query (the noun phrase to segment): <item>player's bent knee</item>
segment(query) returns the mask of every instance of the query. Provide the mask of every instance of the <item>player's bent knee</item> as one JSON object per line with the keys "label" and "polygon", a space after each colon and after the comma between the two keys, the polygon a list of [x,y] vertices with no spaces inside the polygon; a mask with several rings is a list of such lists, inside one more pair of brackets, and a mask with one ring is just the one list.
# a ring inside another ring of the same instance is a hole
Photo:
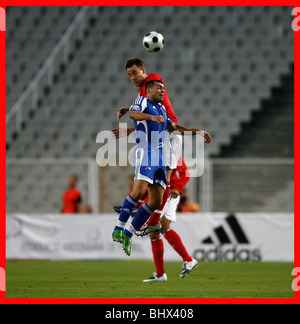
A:
{"label": "player's bent knee", "polygon": [[156,198],[151,197],[148,201],[147,203],[149,207],[153,210],[155,210],[161,207],[162,203],[162,199],[158,198],[154,199]]}
{"label": "player's bent knee", "polygon": [[132,198],[133,199],[136,201],[138,201],[142,198],[143,194],[140,192],[132,192],[130,195]]}
{"label": "player's bent knee", "polygon": [[161,232],[153,232],[149,234],[151,240],[154,240],[159,239],[161,234],[159,233]]}
{"label": "player's bent knee", "polygon": [[136,188],[138,189],[133,190],[131,194],[130,194],[133,199],[137,201],[139,201],[144,196],[145,192],[146,191],[141,188]]}
{"label": "player's bent knee", "polygon": [[162,226],[161,231],[160,229],[160,233],[164,235],[170,228],[171,222],[163,216],[160,221],[160,222]]}
{"label": "player's bent knee", "polygon": [[170,228],[169,226],[163,226],[162,224],[162,227],[160,231],[160,232],[163,236]]}
{"label": "player's bent knee", "polygon": [[138,180],[134,183],[133,191],[132,189],[131,197],[137,201],[141,199],[145,193],[147,189],[148,185],[148,183],[144,181]]}
{"label": "player's bent knee", "polygon": [[153,203],[153,210],[155,210],[161,207],[162,203],[162,202],[163,201],[159,200]]}

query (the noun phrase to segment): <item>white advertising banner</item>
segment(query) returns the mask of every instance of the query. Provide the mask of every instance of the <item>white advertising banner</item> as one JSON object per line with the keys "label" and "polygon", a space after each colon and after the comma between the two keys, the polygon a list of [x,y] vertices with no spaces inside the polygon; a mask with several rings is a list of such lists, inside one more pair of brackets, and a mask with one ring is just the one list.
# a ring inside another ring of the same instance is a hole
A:
{"label": "white advertising banner", "polygon": [[[201,213],[199,214],[178,214],[177,221],[171,226],[180,236],[188,252],[196,259],[206,261],[220,260],[225,261],[294,261],[294,215],[289,213],[238,213],[234,214],[220,213]],[[116,222],[117,214],[91,215],[62,215],[44,214],[40,215],[8,214],[6,218],[6,259],[34,259],[65,260],[129,259],[124,253],[121,245],[112,241],[111,235]],[[152,251],[149,237],[133,237],[132,254],[130,258],[135,259],[152,259]],[[180,256],[175,252],[165,239],[165,261],[177,261],[181,260]]]}

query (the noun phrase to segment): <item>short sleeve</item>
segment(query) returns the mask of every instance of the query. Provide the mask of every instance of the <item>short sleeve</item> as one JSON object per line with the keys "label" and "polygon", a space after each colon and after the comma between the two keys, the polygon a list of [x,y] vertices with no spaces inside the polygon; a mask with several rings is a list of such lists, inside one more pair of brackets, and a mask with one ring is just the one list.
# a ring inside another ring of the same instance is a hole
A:
{"label": "short sleeve", "polygon": [[141,110],[141,105],[140,105],[135,102],[134,102],[130,108],[129,110],[132,111],[141,111],[142,109]]}
{"label": "short sleeve", "polygon": [[145,110],[146,105],[146,101],[144,97],[138,97],[133,103],[129,110],[132,111],[136,111],[143,112],[144,108]]}
{"label": "short sleeve", "polygon": [[174,121],[172,119],[168,118],[167,119],[167,124],[168,126],[174,124]]}

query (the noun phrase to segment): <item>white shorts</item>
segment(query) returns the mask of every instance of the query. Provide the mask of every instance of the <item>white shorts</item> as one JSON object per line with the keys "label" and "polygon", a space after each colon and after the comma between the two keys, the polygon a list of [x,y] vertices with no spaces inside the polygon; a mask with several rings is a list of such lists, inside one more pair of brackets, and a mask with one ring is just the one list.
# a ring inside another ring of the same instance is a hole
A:
{"label": "white shorts", "polygon": [[181,155],[182,151],[182,135],[179,135],[172,133],[167,132],[166,138],[164,144],[164,152],[166,164],[166,167],[168,167],[173,170],[177,168],[178,161]]}
{"label": "white shorts", "polygon": [[176,211],[180,200],[180,196],[176,197],[178,198],[173,198],[169,197],[162,212],[161,217],[164,217],[172,222],[176,222]]}

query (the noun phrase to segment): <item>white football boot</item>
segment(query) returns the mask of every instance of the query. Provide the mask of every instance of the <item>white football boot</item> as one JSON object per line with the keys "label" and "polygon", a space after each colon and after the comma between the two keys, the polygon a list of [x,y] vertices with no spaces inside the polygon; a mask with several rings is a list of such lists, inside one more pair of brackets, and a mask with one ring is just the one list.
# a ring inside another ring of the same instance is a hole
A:
{"label": "white football boot", "polygon": [[154,226],[148,226],[146,223],[141,230],[137,231],[136,232],[135,234],[142,237],[148,235],[152,232],[155,232],[161,230],[162,226],[160,223],[159,223]]}
{"label": "white football boot", "polygon": [[193,261],[187,262],[187,261],[183,263],[183,267],[182,265],[183,270],[181,274],[180,273],[180,278],[184,278],[189,275],[192,270],[198,267],[198,261],[194,259],[191,260]]}
{"label": "white football boot", "polygon": [[156,272],[154,272],[152,276],[152,277],[149,278],[142,281],[146,283],[147,282],[166,282],[167,280],[167,275],[165,274],[161,275],[163,276],[158,276]]}

